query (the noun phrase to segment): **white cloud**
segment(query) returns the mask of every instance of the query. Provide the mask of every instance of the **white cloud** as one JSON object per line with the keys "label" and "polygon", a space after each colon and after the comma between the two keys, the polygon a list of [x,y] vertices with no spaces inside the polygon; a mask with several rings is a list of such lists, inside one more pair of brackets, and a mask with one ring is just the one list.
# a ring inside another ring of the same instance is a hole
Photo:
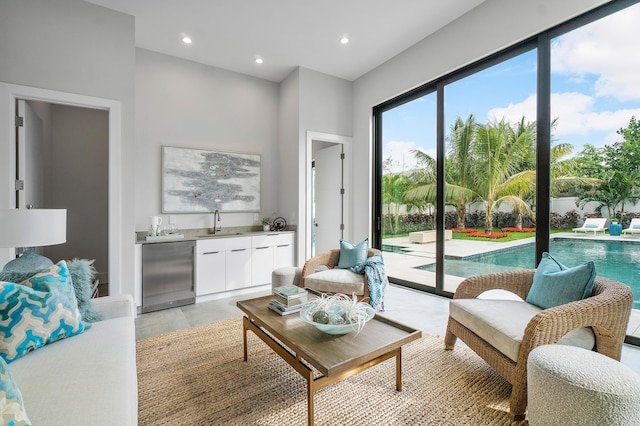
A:
{"label": "white cloud", "polygon": [[383,161],[390,157],[394,160],[391,168],[389,171],[394,173],[407,172],[415,168],[417,164],[415,157],[411,151],[414,150],[419,150],[426,153],[434,158],[435,158],[435,149],[431,150],[426,150],[422,147],[417,146],[416,142],[390,141],[383,146],[383,154],[384,156]]}
{"label": "white cloud", "polygon": [[562,74],[579,81],[589,74],[597,77],[594,87],[594,95],[600,97],[610,96],[620,101],[640,100],[640,54],[640,5],[636,5],[577,29],[552,41],[552,72]]}
{"label": "white cloud", "polygon": [[509,122],[514,123],[519,122],[523,116],[524,116],[527,121],[536,121],[536,95],[532,94],[523,101],[518,103],[510,103],[507,107],[499,108],[494,108],[488,111],[487,116],[489,121],[499,121],[503,119]]}
{"label": "white cloud", "polygon": [[[607,132],[608,136],[601,144],[619,141],[620,137],[616,135],[616,131],[621,128],[627,127],[631,116],[640,117],[640,108],[632,109],[621,109],[613,111],[594,112],[595,98],[582,93],[569,92],[565,93],[551,93],[551,115],[552,119],[558,118],[557,126],[554,130],[554,136],[573,135],[586,135],[592,132]],[[536,121],[536,98],[535,93],[519,103],[510,104],[503,108],[494,108],[487,113],[490,120],[499,120],[503,118],[512,123],[518,122],[524,116],[527,121]],[[593,141],[594,144],[601,145],[598,141]]]}

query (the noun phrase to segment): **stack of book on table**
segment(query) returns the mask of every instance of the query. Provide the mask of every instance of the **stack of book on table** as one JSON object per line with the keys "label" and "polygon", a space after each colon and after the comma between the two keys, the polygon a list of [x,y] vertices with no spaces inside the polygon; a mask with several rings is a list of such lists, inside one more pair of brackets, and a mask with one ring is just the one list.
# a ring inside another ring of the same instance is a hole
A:
{"label": "stack of book on table", "polygon": [[301,310],[303,304],[307,303],[307,292],[305,289],[292,285],[278,287],[273,290],[272,300],[268,304],[269,308],[281,315],[287,315]]}

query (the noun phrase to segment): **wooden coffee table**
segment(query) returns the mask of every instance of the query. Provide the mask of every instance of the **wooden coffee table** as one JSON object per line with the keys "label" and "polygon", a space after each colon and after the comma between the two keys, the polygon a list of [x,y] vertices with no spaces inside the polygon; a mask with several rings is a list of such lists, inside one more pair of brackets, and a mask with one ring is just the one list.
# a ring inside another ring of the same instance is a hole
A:
{"label": "wooden coffee table", "polygon": [[[272,296],[267,296],[238,302],[237,306],[247,315],[243,318],[244,360],[247,361],[247,331],[251,330],[299,373],[307,380],[308,415],[308,425],[314,425],[314,392],[351,376],[391,358],[396,357],[396,388],[399,392],[402,388],[401,350],[402,346],[421,337],[421,331],[376,314],[357,335],[355,332],[339,336],[326,334],[301,320],[299,313],[281,316],[269,309],[267,305]],[[318,370],[322,375],[314,379],[313,370],[306,365],[303,360]]]}

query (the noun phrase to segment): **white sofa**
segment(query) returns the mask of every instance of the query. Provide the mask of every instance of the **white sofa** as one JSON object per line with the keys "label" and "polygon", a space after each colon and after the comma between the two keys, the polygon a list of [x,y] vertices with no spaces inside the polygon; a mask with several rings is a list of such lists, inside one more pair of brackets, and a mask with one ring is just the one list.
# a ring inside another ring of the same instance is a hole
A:
{"label": "white sofa", "polygon": [[91,328],[79,335],[54,342],[36,350],[10,363],[9,367],[22,394],[25,409],[33,425],[39,426],[54,425],[73,425],[112,426],[137,425],[138,413],[138,394],[136,360],[135,326],[134,321],[136,314],[133,299],[128,295],[91,299],[96,309],[105,320],[93,323]]}

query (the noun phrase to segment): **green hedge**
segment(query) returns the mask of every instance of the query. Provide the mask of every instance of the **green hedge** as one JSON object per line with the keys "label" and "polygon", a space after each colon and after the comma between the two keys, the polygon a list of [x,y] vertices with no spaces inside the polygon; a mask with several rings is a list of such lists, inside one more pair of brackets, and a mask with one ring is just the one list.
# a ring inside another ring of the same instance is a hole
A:
{"label": "green hedge", "polygon": [[[397,227],[395,226],[396,220],[395,216],[387,214],[383,216],[384,227],[383,232],[384,235],[394,235],[407,234],[410,232],[435,229],[435,215],[422,213],[407,214],[399,215],[397,219]],[[577,227],[580,216],[577,211],[573,210],[562,215],[552,212],[550,215],[550,225],[551,229],[567,229]],[[513,212],[494,212],[492,216],[493,226],[497,228],[516,227],[517,214]],[[465,227],[470,228],[479,228],[484,227],[485,211],[475,211],[467,214],[465,218]],[[457,214],[454,210],[445,213],[445,229],[452,229],[457,227]],[[531,228],[535,227],[535,221],[532,217],[524,216],[522,226],[526,228]],[[622,219],[630,220],[629,216]]]}

